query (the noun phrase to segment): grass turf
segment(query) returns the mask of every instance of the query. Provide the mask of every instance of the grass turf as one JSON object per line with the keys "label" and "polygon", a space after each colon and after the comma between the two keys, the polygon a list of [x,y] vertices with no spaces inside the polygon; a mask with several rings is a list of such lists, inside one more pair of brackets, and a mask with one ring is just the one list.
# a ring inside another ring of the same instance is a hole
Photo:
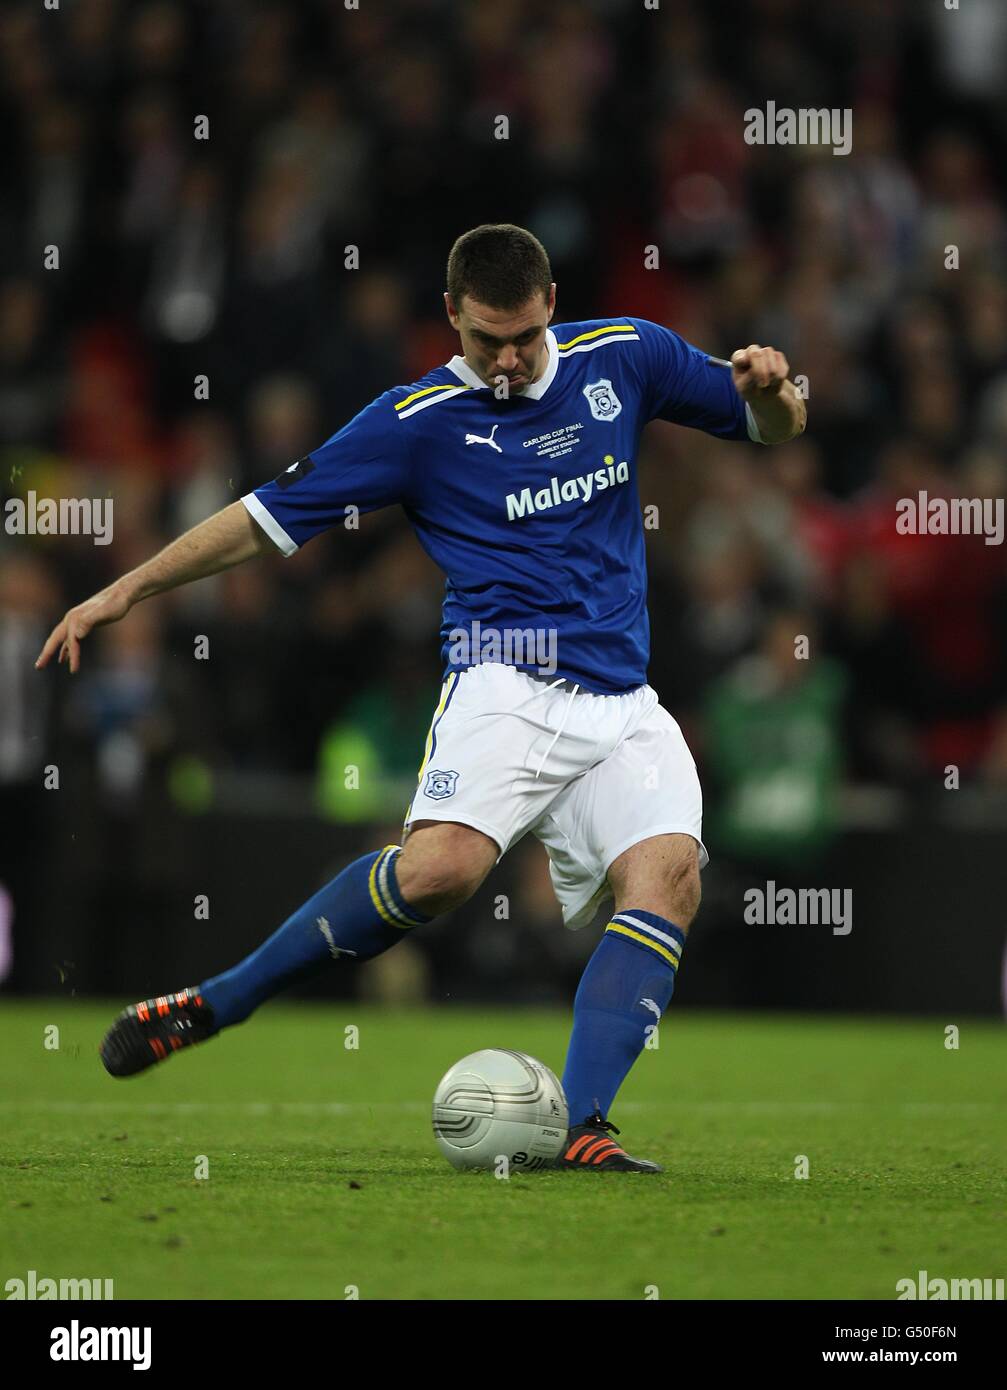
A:
{"label": "grass turf", "polygon": [[[517,1173],[509,1180],[451,1170],[433,1146],[429,1101],[440,1075],[460,1056],[484,1046],[519,1047],[561,1071],[570,1016],[552,1011],[394,1010],[355,1006],[267,1006],[247,1024],[127,1082],[106,1077],[95,1049],[117,1007],[58,1000],[5,1004],[0,1012],[0,1281],[37,1276],[113,1278],[116,1298],[344,1298],[352,1286],[366,1299],[642,1299],[655,1287],[660,1298],[894,1298],[900,1277],[1003,1277],[1007,1230],[1007,1074],[1001,1025],[962,1019],[960,1049],[945,1049],[944,1021],[679,1013],[664,1020],[658,1050],[644,1052],[613,1109],[627,1149],[665,1164],[662,1176]],[[60,1028],[59,1051],[43,1047],[49,1024]],[[359,1027],[358,1049],[344,1047],[345,1026]],[[794,1178],[796,1156],[807,1155],[810,1177]],[[208,1178],[194,1177],[199,1155],[208,1161]]]}

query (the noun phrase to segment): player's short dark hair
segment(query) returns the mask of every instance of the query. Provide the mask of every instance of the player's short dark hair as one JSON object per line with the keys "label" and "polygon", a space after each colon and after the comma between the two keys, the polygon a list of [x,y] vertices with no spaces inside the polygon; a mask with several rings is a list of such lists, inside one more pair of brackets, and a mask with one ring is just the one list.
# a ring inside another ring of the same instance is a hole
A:
{"label": "player's short dark hair", "polygon": [[456,240],[449,255],[447,267],[447,288],[456,310],[460,310],[462,298],[466,294],[476,302],[495,309],[510,310],[519,308],[540,291],[548,302],[552,275],[548,254],[539,240],[527,230],[512,224],[484,224],[465,233]]}

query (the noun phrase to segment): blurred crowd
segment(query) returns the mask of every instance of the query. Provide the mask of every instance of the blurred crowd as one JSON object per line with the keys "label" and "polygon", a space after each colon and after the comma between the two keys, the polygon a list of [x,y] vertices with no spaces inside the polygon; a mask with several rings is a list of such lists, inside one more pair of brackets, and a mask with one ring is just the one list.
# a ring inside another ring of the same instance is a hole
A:
{"label": "blurred crowd", "polygon": [[[11,0],[0,16],[3,196],[0,200],[0,487],[3,496],[113,497],[115,542],[0,535],[0,785],[8,798],[61,758],[86,765],[99,805],[130,806],[152,776],[199,796],[179,769],[318,776],[329,814],[353,817],[337,781],[350,749],[395,791],[414,774],[439,680],[436,636],[443,585],[397,509],[364,517],[359,533],[327,534],[290,559],[258,562],[145,605],[89,641],[75,683],[30,665],[50,625],[70,606],[323,441],[375,395],[448,359],[458,348],[440,303],[450,242],[479,221],[527,224],[549,248],[559,289],[558,321],[631,313],[665,323],[717,356],[756,341],[781,348],[807,387],[810,427],[803,439],[771,452],[656,424],[644,436],[640,492],[660,523],[649,530],[654,686],[685,728],[723,805],[723,833],[743,844],[754,823],[809,833],[837,781],[937,786],[952,763],[968,780],[1007,780],[1007,560],[980,538],[897,535],[895,500],[916,495],[1003,498],[1007,439],[1007,8],[975,0],[955,11],[910,0],[737,0],[731,4],[511,0],[507,5],[420,0],[276,4],[226,0],[78,0],[55,9]],[[853,151],[745,144],[745,109],[766,104],[852,109]],[[746,783],[746,749],[756,754],[763,800]],[[809,660],[794,661],[794,635],[808,638]]]}

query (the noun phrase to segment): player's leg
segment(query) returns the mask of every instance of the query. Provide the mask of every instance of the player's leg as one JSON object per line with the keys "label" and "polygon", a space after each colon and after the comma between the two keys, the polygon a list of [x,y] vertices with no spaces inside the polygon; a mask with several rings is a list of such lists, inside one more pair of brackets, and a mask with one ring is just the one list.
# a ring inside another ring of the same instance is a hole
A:
{"label": "player's leg", "polygon": [[570,1114],[570,1134],[558,1166],[582,1171],[594,1164],[622,1171],[660,1172],[658,1164],[629,1156],[610,1136],[619,1132],[608,1118],[615,1096],[670,1002],[687,930],[699,905],[698,844],[690,835],[675,833],[652,837],[633,846],[612,862],[607,879],[615,895],[615,909],[581,979],[574,1002],[574,1021],[563,1079]]}
{"label": "player's leg", "polygon": [[607,877],[615,899],[615,915],[635,909],[662,916],[673,922],[686,934],[696,915],[701,901],[701,886],[699,864],[699,845],[691,835],[676,833],[651,837],[629,848],[611,864]]}
{"label": "player's leg", "polygon": [[292,914],[262,946],[233,969],[206,982],[199,991],[215,1013],[220,1028],[242,1021],[261,1003],[331,959],[348,957],[361,961],[371,959],[398,943],[410,930],[465,902],[484,879],[499,852],[493,841],[479,831],[458,823],[431,823],[409,835],[404,846],[391,845],[358,858]]}
{"label": "player's leg", "polygon": [[430,919],[453,909],[467,901],[481,884],[500,856],[500,847],[488,835],[465,824],[445,821],[419,820],[410,823],[397,865],[397,881],[404,898]]}
{"label": "player's leg", "polygon": [[699,868],[706,856],[701,844],[701,793],[695,766],[677,723],[652,698],[637,726],[616,750],[569,789],[536,832],[549,849],[552,877],[568,926],[586,926],[603,896],[616,896],[603,936],[583,973],[574,1003],[574,1023],[563,1080],[570,1109],[571,1138],[560,1165],[658,1171],[656,1165],[628,1158],[608,1136],[610,1108],[616,1093],[670,1001],[685,936],[699,905]]}
{"label": "player's leg", "polygon": [[106,1068],[115,1076],[131,1075],[163,1059],[184,1046],[200,1042],[247,1018],[262,1002],[336,958],[371,959],[398,943],[409,931],[467,900],[486,876],[500,852],[495,842],[478,830],[451,822],[414,823],[404,846],[392,845],[358,858],[291,915],[267,941],[235,967],[195,987],[133,1006],[118,1017],[100,1049]]}
{"label": "player's leg", "polygon": [[101,1048],[105,1065],[115,1076],[132,1074],[247,1017],[261,1002],[334,957],[373,958],[402,938],[402,934],[466,900],[506,849],[531,826],[570,777],[558,749],[545,776],[535,776],[539,749],[551,750],[565,710],[566,695],[502,665],[484,665],[451,674],[445,682],[428,736],[415,796],[405,819],[409,830],[404,847],[393,845],[359,859],[299,909],[259,949],[233,969],[197,987],[132,1007],[119,1017]]}
{"label": "player's leg", "polygon": [[619,1088],[669,1004],[687,932],[699,906],[700,890],[697,841],[685,834],[665,834],[642,841],[621,854],[609,867],[608,880],[615,897],[615,909],[583,974],[574,1003],[574,1024],[563,1080],[573,1124],[597,1114],[606,1119]]}

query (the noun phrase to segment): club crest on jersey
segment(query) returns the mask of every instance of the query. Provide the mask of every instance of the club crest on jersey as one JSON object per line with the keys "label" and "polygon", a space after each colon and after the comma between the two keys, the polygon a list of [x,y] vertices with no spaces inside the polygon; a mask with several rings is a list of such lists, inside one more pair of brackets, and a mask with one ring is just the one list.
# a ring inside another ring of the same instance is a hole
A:
{"label": "club crest on jersey", "polygon": [[614,391],[611,380],[603,378],[596,382],[586,385],[583,389],[583,393],[587,399],[594,418],[601,421],[610,421],[620,414],[623,405]]}
{"label": "club crest on jersey", "polygon": [[428,772],[424,789],[424,795],[433,799],[443,799],[450,796],[454,793],[459,773],[455,771],[432,770]]}

